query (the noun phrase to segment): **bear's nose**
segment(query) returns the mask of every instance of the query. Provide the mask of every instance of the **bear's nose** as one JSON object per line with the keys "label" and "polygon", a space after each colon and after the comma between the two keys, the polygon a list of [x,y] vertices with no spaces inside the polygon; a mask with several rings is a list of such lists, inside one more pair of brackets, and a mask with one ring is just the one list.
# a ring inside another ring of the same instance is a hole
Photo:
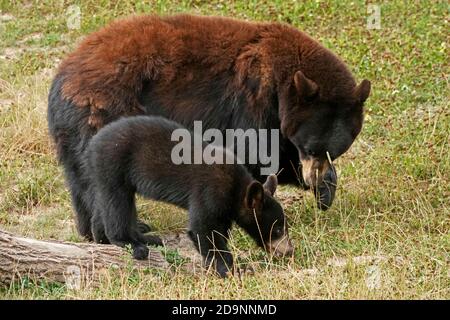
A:
{"label": "bear's nose", "polygon": [[283,237],[279,239],[271,242],[268,246],[269,250],[273,255],[277,257],[292,256],[294,252],[294,248],[292,244],[291,240],[286,237]]}

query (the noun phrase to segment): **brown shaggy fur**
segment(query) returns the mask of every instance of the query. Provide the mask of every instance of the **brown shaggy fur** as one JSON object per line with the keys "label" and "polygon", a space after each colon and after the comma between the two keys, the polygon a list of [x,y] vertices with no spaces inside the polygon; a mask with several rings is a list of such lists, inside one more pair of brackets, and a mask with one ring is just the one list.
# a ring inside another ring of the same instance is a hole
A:
{"label": "brown shaggy fur", "polygon": [[[228,18],[179,15],[171,17],[141,16],[118,21],[86,37],[78,48],[60,66],[59,73],[68,76],[62,87],[63,97],[70,100],[77,106],[90,109],[89,124],[95,128],[103,127],[105,113],[112,118],[129,115],[144,113],[138,98],[144,88],[145,81],[149,81],[156,96],[163,97],[162,105],[180,118],[190,110],[182,110],[193,105],[192,101],[177,100],[178,93],[187,90],[187,83],[201,81],[219,74],[226,74],[228,78],[224,91],[230,94],[243,93],[248,101],[249,110],[257,120],[261,118],[274,92],[281,92],[288,89],[294,78],[294,72],[301,69],[305,76],[319,85],[321,101],[332,101],[339,105],[353,105],[354,90],[355,82],[350,72],[340,59],[307,35],[290,26],[277,23],[251,23]],[[280,103],[280,118],[284,131],[283,119],[294,116]],[[296,110],[296,120],[302,117],[302,110]]]}

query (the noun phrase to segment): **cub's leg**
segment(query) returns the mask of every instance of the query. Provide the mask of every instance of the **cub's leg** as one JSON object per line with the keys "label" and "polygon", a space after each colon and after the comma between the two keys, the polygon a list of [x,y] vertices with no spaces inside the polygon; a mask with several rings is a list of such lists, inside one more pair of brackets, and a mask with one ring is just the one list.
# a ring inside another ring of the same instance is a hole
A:
{"label": "cub's leg", "polygon": [[[135,229],[135,233],[139,241],[148,245],[155,246],[163,246],[163,243],[160,237],[153,235],[143,234],[151,231],[150,227],[139,221],[138,220]],[[133,206],[133,210],[134,210],[133,216],[137,216],[136,208],[137,207]],[[145,232],[142,231],[144,226],[148,227],[147,228]]]}
{"label": "cub's leg", "polygon": [[106,236],[103,219],[102,218],[102,214],[100,209],[94,209],[93,215],[91,221],[91,227],[92,233],[94,240],[96,243],[109,244],[110,242],[108,238]]}
{"label": "cub's leg", "polygon": [[210,221],[202,221],[202,214],[198,215],[198,212],[190,213],[190,227],[188,233],[196,248],[204,258],[204,262],[206,267],[213,265],[219,276],[223,278],[227,277],[228,273],[233,273],[233,258],[227,247],[228,233],[232,223],[227,223],[225,224],[217,219],[211,219],[211,216],[205,215]]}
{"label": "cub's leg", "polygon": [[135,259],[143,260],[147,258],[149,251],[142,235],[137,229],[137,223],[134,193],[131,187],[127,186],[123,183],[119,183],[111,186],[104,186],[102,190],[98,190],[98,203],[101,207],[102,217],[104,224],[106,236],[112,244],[123,247],[130,245]]}

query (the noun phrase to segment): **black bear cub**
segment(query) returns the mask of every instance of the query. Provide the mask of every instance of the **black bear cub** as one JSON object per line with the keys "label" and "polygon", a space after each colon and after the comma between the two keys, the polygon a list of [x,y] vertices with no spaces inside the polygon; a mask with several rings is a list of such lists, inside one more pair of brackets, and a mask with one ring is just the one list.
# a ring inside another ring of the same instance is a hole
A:
{"label": "black bear cub", "polygon": [[[146,259],[149,253],[146,244],[161,245],[161,240],[156,237],[145,236],[138,231],[135,202],[135,193],[151,199],[167,202],[189,210],[189,223],[188,234],[203,257],[207,267],[213,263],[218,274],[223,277],[232,269],[233,259],[227,248],[228,233],[234,221],[252,237],[258,245],[278,256],[292,254],[293,248],[289,239],[287,227],[283,210],[279,203],[272,197],[277,187],[277,179],[275,175],[269,176],[264,185],[254,179],[243,165],[235,164],[175,164],[171,157],[173,148],[179,143],[171,140],[172,132],[177,129],[184,129],[179,124],[160,117],[137,116],[123,118],[104,127],[95,135],[89,145],[87,163],[93,183],[94,212],[92,219],[92,232],[96,242],[110,243],[120,246],[131,245],[134,258],[139,259]],[[216,152],[230,153],[221,148],[215,148]]]}

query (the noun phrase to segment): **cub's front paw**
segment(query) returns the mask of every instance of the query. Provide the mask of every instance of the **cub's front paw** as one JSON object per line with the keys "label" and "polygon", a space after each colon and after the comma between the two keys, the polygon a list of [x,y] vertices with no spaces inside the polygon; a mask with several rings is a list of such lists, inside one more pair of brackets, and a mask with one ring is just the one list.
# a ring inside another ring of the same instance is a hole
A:
{"label": "cub's front paw", "polygon": [[206,265],[209,266],[212,264],[218,276],[222,278],[225,278],[231,275],[233,275],[233,259],[231,255],[232,254],[226,254],[221,256],[220,256],[213,259],[212,261],[208,259],[206,261]]}
{"label": "cub's front paw", "polygon": [[138,260],[145,260],[147,259],[149,254],[149,250],[146,245],[142,244],[136,244],[138,245],[134,245],[132,249],[133,249],[133,257]]}
{"label": "cub's front paw", "polygon": [[216,265],[216,269],[215,267],[216,272],[220,278],[226,278],[234,273],[232,272],[233,268],[233,265],[229,266],[222,261],[223,262],[217,262]]}

